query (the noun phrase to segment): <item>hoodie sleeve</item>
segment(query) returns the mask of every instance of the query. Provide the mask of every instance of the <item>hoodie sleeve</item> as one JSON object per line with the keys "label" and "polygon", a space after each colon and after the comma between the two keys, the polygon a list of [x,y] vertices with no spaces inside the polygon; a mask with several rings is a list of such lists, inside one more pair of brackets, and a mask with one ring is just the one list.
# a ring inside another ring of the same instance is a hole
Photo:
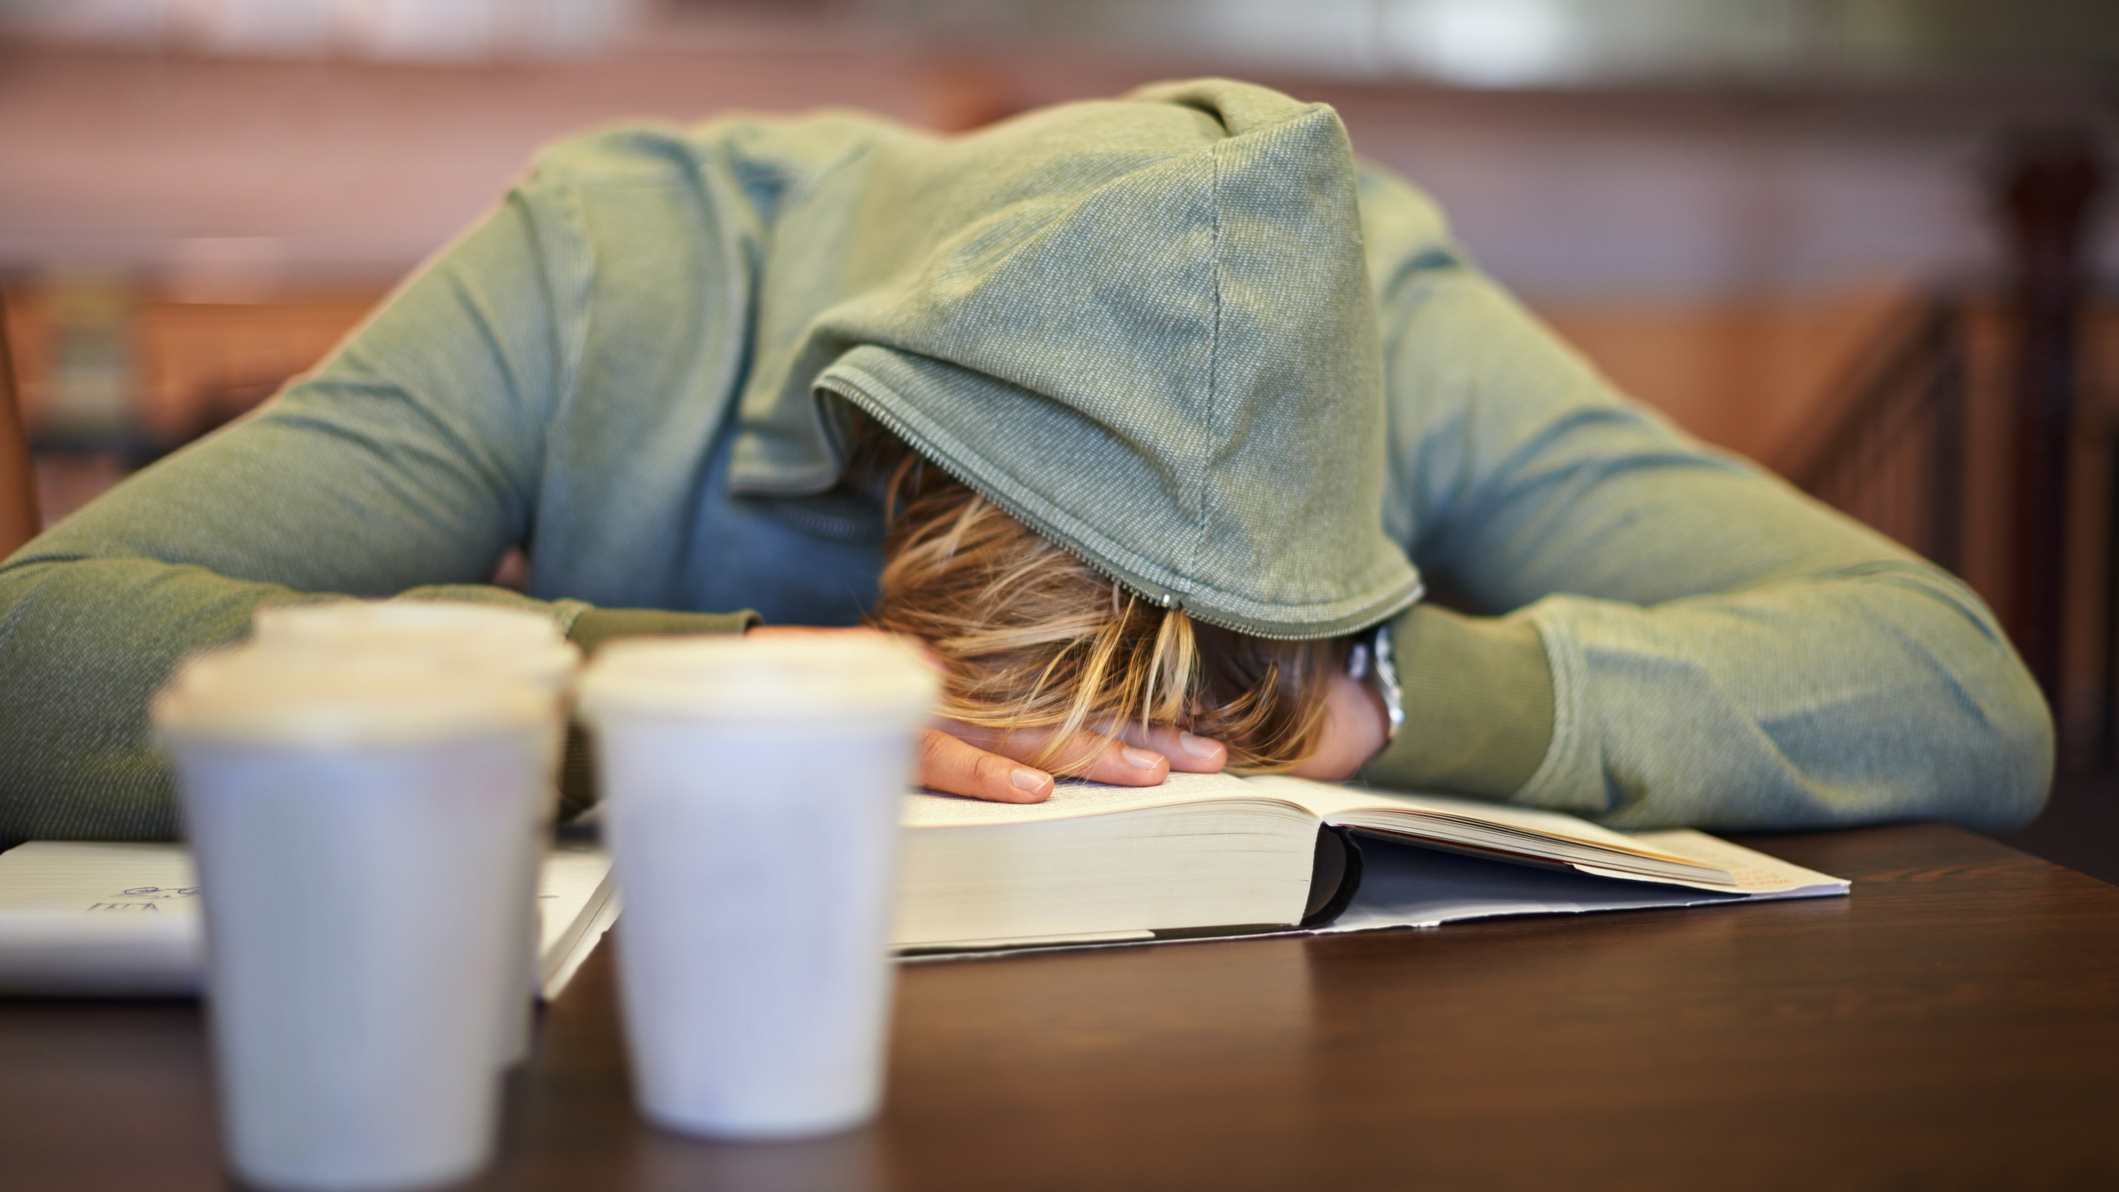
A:
{"label": "hoodie sleeve", "polygon": [[[1685,824],[1726,829],[1825,827],[1933,816],[1992,831],[2025,823],[2042,805],[2054,758],[2051,719],[2040,694],[1984,603],[1957,579],[1741,459],[1703,446],[1621,395],[1538,321],[1458,256],[1404,237],[1396,269],[1378,269],[1391,417],[1392,492],[1385,519],[1438,589],[1475,617],[1453,619],[1428,609],[1400,630],[1422,645],[1401,659],[1401,670],[1445,665],[1449,675],[1406,674],[1411,709],[1401,736],[1366,771],[1375,781],[1424,786],[1464,761],[1462,716],[1430,716],[1440,731],[1424,740],[1421,707],[1489,707],[1509,723],[1491,730],[1499,756],[1537,759],[1507,776],[1513,790],[1473,790],[1634,828]],[[1524,648],[1533,632],[1543,648],[1544,675]],[[1550,690],[1550,716],[1525,705]]]}
{"label": "hoodie sleeve", "polygon": [[242,636],[254,607],[275,600],[405,595],[524,604],[548,611],[563,629],[593,638],[617,632],[668,631],[672,615],[690,632],[740,629],[750,618],[596,610],[577,600],[542,602],[483,584],[508,546],[525,540],[535,508],[548,414],[571,363],[564,327],[580,323],[568,277],[584,255],[566,224],[564,194],[532,182],[398,293],[324,365],[252,416],[143,471],[24,547],[0,567],[0,847],[27,838],[161,838],[177,829],[170,774],[152,748],[143,705],[183,655]]}

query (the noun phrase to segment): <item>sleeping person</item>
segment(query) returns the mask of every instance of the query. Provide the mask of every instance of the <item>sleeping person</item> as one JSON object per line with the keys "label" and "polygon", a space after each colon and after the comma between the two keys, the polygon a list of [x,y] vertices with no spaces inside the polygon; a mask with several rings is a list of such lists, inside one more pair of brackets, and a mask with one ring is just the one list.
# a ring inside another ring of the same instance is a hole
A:
{"label": "sleeping person", "polygon": [[[850,114],[608,129],[550,149],[496,211],[407,283],[323,364],[250,417],[134,476],[0,565],[0,838],[166,838],[177,830],[170,774],[149,743],[144,704],[183,654],[240,637],[261,603],[392,595],[509,602],[542,609],[583,646],[627,634],[892,631],[924,639],[946,669],[946,701],[921,753],[923,782],[962,795],[1036,802],[1060,775],[1147,785],[1179,770],[1283,770],[1561,809],[1621,827],[1801,828],[1936,816],[1991,830],[2023,823],[2041,806],[2053,758],[2050,715],[1988,609],[1959,581],[1743,461],[1700,445],[1619,394],[1477,269],[1419,190],[1356,159],[1334,111],[1245,84],[1209,79],[1033,112],[974,133],[945,138]],[[511,547],[528,556],[526,595],[484,585]]]}

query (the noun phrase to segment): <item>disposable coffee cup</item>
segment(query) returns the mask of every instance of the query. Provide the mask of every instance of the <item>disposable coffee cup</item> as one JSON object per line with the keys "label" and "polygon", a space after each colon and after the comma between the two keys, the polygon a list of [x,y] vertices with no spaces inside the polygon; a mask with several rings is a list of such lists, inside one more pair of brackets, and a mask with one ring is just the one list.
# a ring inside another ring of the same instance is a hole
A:
{"label": "disposable coffee cup", "polygon": [[580,706],[596,732],[607,828],[623,907],[618,956],[623,1011],[638,1101],[649,1120],[675,1131],[726,1138],[787,1138],[838,1132],[872,1118],[880,1101],[893,972],[888,955],[902,805],[917,732],[933,708],[938,680],[916,650],[892,638],[846,634],[812,639],[669,639],[615,644],[599,654],[584,677]]}
{"label": "disposable coffee cup", "polygon": [[510,933],[518,919],[520,851],[543,791],[553,704],[534,688],[484,671],[441,674],[424,665],[290,666],[253,646],[191,660],[152,705],[158,736],[176,762],[184,819],[199,871],[206,922],[208,1006],[226,1146],[235,1174],[253,1186],[302,1192],[383,1192],[440,1185],[470,1175],[489,1162],[495,1141],[500,1081],[495,1056],[496,1022],[519,980]]}
{"label": "disposable coffee cup", "polygon": [[558,807],[558,782],[564,744],[566,706],[580,662],[579,649],[566,641],[549,615],[521,608],[472,602],[397,599],[385,601],[347,600],[261,607],[252,615],[253,642],[284,665],[359,666],[362,659],[379,658],[394,666],[421,664],[452,672],[468,668],[493,669],[536,686],[559,708],[545,745],[550,771],[546,792],[521,853],[515,882],[521,893],[514,912],[518,922],[508,933],[515,951],[514,967],[523,978],[497,1026],[496,1057],[503,1067],[524,1062],[531,1050],[534,1002],[540,992],[542,920],[537,894],[540,867],[551,840]]}

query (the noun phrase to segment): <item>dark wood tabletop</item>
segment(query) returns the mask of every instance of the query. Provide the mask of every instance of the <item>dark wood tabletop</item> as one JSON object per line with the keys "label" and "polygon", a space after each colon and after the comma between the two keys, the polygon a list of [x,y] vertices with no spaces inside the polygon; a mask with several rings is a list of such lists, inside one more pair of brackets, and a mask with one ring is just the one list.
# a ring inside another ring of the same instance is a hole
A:
{"label": "dark wood tabletop", "polygon": [[[1501,921],[1349,936],[1188,944],[911,966],[901,970],[887,1109],[875,1127],[831,1140],[769,1146],[715,1145],[663,1134],[639,1122],[631,1105],[606,945],[541,1023],[538,1053],[513,1084],[503,1157],[478,1189],[921,1190],[1581,1188],[1722,1190],[2119,1188],[2119,889],[1946,826],[1916,825],[1744,840],[1754,847],[1857,882],[1851,898]],[[0,1188],[43,1191],[223,1188],[200,1014],[191,1003],[0,1002]]]}

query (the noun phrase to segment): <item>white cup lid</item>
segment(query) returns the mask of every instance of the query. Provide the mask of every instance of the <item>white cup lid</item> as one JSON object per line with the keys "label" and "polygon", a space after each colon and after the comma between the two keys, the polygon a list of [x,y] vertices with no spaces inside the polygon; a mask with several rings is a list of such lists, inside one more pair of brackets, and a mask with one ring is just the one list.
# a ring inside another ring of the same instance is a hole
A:
{"label": "white cup lid", "polygon": [[555,695],[564,689],[582,660],[579,648],[563,639],[551,619],[525,609],[434,601],[338,602],[327,604],[266,607],[253,614],[253,644],[289,657],[315,655],[314,665],[342,666],[344,655],[375,653],[425,661],[442,669],[479,666],[498,668],[535,682]]}
{"label": "white cup lid", "polygon": [[809,717],[886,716],[915,723],[929,714],[939,692],[939,678],[916,644],[881,634],[837,634],[760,638],[730,635],[630,639],[613,643],[599,652],[587,669],[581,685],[580,706],[591,717],[644,714],[693,718],[734,719]]}
{"label": "white cup lid", "polygon": [[492,668],[438,666],[433,660],[375,652],[353,655],[241,646],[192,656],[150,704],[151,720],[164,739],[209,740],[306,747],[412,744],[525,729],[556,722],[559,710],[549,691],[519,675]]}
{"label": "white cup lid", "polygon": [[345,600],[311,604],[263,606],[253,613],[253,637],[261,643],[331,640],[352,636],[390,636],[423,637],[460,641],[481,641],[527,647],[564,643],[564,637],[549,616],[531,609],[458,601],[397,599],[380,601]]}

